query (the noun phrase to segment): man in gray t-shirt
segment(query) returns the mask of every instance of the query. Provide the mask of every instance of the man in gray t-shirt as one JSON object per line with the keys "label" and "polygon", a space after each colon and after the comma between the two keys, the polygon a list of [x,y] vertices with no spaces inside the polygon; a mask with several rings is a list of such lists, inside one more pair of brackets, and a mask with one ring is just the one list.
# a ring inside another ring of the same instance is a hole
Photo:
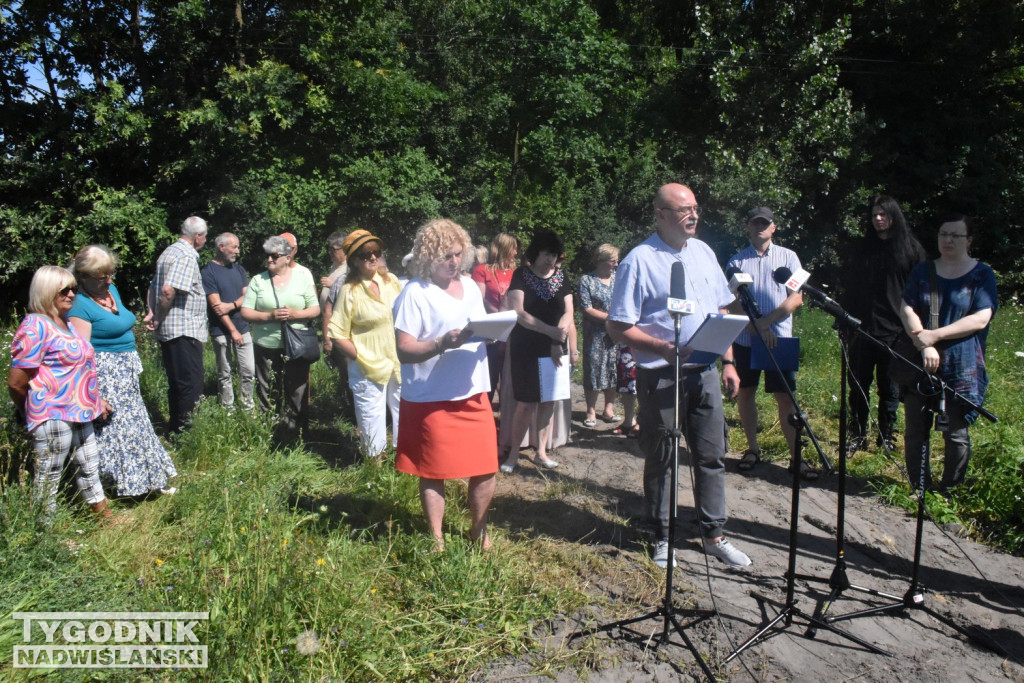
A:
{"label": "man in gray t-shirt", "polygon": [[[645,455],[644,488],[650,526],[655,538],[652,557],[657,565],[664,568],[672,555],[668,546],[672,460],[671,436],[676,390],[674,383],[674,321],[667,309],[673,263],[678,261],[684,264],[687,299],[694,301],[695,313],[682,319],[681,340],[689,339],[709,313],[723,312],[734,299],[712,249],[695,237],[700,208],[690,188],[675,183],[661,187],[653,201],[657,231],[620,261],[607,324],[608,332],[615,340],[630,347],[637,362],[636,382],[639,407],[640,446]],[[695,466],[696,505],[706,553],[735,568],[750,565],[750,559],[725,538],[725,425],[718,371],[714,365],[686,364],[692,350],[685,346],[678,349],[682,367],[680,420]],[[723,359],[722,379],[731,397],[735,396],[740,382],[729,351]]]}

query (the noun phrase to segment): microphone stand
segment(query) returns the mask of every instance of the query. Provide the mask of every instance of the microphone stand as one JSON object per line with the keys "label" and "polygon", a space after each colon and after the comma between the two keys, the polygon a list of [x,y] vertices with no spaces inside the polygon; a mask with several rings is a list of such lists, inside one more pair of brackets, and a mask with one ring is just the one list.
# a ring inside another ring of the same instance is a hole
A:
{"label": "microphone stand", "polygon": [[[682,312],[673,312],[674,322],[674,347],[676,351],[674,361],[674,407],[672,428],[670,434],[670,447],[672,454],[670,474],[671,483],[669,513],[668,560],[666,565],[665,592],[661,605],[648,613],[573,633],[567,639],[571,641],[578,637],[620,628],[651,619],[663,619],[660,642],[672,644],[670,629],[674,628],[710,683],[714,683],[718,679],[687,634],[686,629],[697,625],[714,615],[714,611],[702,610],[688,610],[689,615],[698,617],[683,626],[678,619],[672,596],[675,561],[674,553],[678,499],[678,487],[679,447],[682,432],[680,419],[681,393],[685,388],[680,384],[681,366],[678,350],[680,345]],[[827,624],[823,627],[835,630],[839,630]]]}
{"label": "microphone stand", "polygon": [[[784,381],[787,393],[796,411],[786,417],[796,429],[794,448],[791,460],[791,514],[786,582],[786,599],[782,604],[754,591],[749,594],[761,604],[761,611],[765,614],[764,603],[770,604],[779,609],[777,613],[723,661],[727,663],[751,646],[765,639],[770,633],[783,631],[793,625],[794,616],[805,620],[809,627],[804,635],[812,639],[818,628],[824,628],[873,652],[891,656],[891,653],[852,634],[836,627],[823,618],[817,610],[811,616],[796,607],[795,591],[800,489],[800,472],[802,464],[802,431],[806,431],[814,444],[823,463],[830,472],[831,468],[809,425],[806,414],[801,410],[791,387]],[[755,322],[758,318],[756,305],[749,293],[740,287],[740,300],[758,338],[764,343],[763,337]],[[783,374],[781,368],[773,351],[765,345],[777,373]]]}
{"label": "microphone stand", "polygon": [[[816,634],[815,625],[825,624],[883,613],[905,613],[910,609],[920,609],[970,639],[999,654],[1007,654],[998,645],[960,626],[949,618],[936,612],[925,605],[923,591],[919,585],[919,578],[924,512],[924,483],[930,468],[930,442],[926,437],[922,446],[920,475],[917,489],[918,499],[914,555],[910,587],[903,597],[852,584],[848,578],[845,557],[845,508],[848,448],[847,440],[848,418],[847,393],[848,362],[845,347],[841,356],[841,396],[839,423],[839,465],[836,537],[836,559],[833,571],[828,579],[806,575],[798,575],[801,580],[827,582],[831,589],[829,595],[818,603],[813,617],[818,624],[812,623],[805,635],[812,639]],[[837,306],[820,307],[835,318],[839,329],[845,328],[888,353],[894,362],[908,364],[923,377],[928,376],[922,367],[898,353],[886,344],[863,330],[860,321]],[[887,598],[891,603],[835,616],[826,616],[827,611],[844,592],[850,589],[876,597]],[[940,391],[949,393],[953,398],[976,410],[989,421],[996,422],[996,416],[955,391],[939,378],[930,376],[931,380],[940,383]]]}
{"label": "microphone stand", "polygon": [[[1008,656],[1006,650],[979,631],[972,631],[960,625],[948,616],[939,613],[925,604],[924,589],[920,584],[921,555],[925,512],[925,483],[930,477],[930,438],[926,437],[921,444],[918,482],[910,482],[916,486],[917,502],[914,552],[909,586],[903,598],[850,585],[846,579],[847,587],[892,599],[891,603],[834,616],[825,616],[825,613],[844,589],[841,583],[834,585],[831,579],[832,591],[829,597],[820,603],[816,612],[827,624],[866,616],[895,613],[901,615],[912,609],[923,611],[970,640],[999,655]],[[894,361],[911,366],[923,378],[918,383],[918,390],[924,380],[932,386],[938,386],[938,391],[930,396],[933,400],[927,404],[927,409],[936,416],[935,420],[937,427],[945,416],[937,404],[946,396],[963,406],[973,409],[991,422],[999,420],[995,415],[956,391],[940,378],[929,374],[920,365],[889,349]],[[880,345],[890,348],[858,328],[858,333]],[[836,572],[845,571],[845,566],[837,564]]]}

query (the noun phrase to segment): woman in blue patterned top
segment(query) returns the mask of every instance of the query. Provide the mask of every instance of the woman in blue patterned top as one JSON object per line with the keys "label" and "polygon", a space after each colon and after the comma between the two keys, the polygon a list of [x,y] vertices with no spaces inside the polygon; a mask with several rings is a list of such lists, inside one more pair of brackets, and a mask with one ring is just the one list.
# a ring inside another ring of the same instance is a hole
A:
{"label": "woman in blue patterned top", "polygon": [[618,344],[611,339],[604,327],[614,286],[615,272],[619,259],[619,249],[608,243],[596,247],[594,255],[595,267],[593,272],[581,277],[579,285],[579,298],[578,303],[583,315],[583,382],[586,405],[584,425],[591,428],[596,426],[596,406],[599,393],[604,394],[604,409],[602,417],[608,423],[616,419],[614,403],[617,386],[617,368]]}
{"label": "woman in blue patterned top", "polygon": [[134,331],[136,316],[123,305],[116,287],[112,282],[117,266],[116,257],[103,245],[86,245],[75,255],[71,268],[79,284],[80,293],[75,299],[68,316],[77,331],[94,346],[100,392],[111,405],[112,413],[108,420],[96,422],[94,426],[100,457],[99,473],[104,484],[115,489],[118,496],[140,496],[155,492],[172,493],[176,490],[168,484],[168,479],[176,476],[177,472],[170,457],[156,435],[141,396],[139,381],[142,365],[136,349]]}
{"label": "woman in blue patterned top", "polygon": [[[938,233],[939,259],[918,265],[910,272],[904,292],[901,315],[905,329],[921,352],[921,363],[925,370],[977,405],[984,401],[988,380],[985,364],[986,341],[990,323],[998,305],[995,275],[991,268],[970,256],[969,251],[973,241],[972,221],[962,214],[950,214],[941,221]],[[905,398],[906,422],[905,451],[908,474],[915,490],[921,485],[922,452],[929,440],[932,411],[938,402],[938,388],[921,383],[907,391]],[[945,446],[945,466],[938,490],[945,495],[965,479],[971,449],[968,428],[978,417],[978,412],[961,404],[947,395],[945,405],[949,425],[943,435]],[[939,300],[937,328],[926,329],[924,322],[930,319],[933,266]],[[926,490],[931,489],[930,473],[925,471],[923,484]]]}

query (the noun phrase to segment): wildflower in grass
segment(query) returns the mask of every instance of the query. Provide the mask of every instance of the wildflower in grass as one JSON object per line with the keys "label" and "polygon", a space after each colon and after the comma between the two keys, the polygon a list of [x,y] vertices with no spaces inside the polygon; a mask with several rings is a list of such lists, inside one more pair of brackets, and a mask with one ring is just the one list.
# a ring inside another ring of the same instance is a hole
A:
{"label": "wildflower in grass", "polygon": [[240,529],[241,532],[246,532],[247,528],[245,526],[241,526]]}
{"label": "wildflower in grass", "polygon": [[155,558],[155,560],[154,561],[157,566],[161,566],[164,562],[163,560],[159,558]]}
{"label": "wildflower in grass", "polygon": [[305,630],[296,637],[296,649],[299,654],[311,656],[317,653],[321,646],[320,640],[316,632],[312,630]]}
{"label": "wildflower in grass", "polygon": [[289,548],[288,547],[289,539],[288,538],[284,538],[283,540],[282,547],[285,549]]}
{"label": "wildflower in grass", "polygon": [[324,566],[325,564],[325,559],[323,558],[318,558],[317,561],[317,565],[320,566]]}

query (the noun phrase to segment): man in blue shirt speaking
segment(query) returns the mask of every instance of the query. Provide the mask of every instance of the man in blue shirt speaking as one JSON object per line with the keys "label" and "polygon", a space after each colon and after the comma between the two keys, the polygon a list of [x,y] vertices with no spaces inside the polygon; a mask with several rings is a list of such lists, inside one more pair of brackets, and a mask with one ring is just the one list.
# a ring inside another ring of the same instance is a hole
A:
{"label": "man in blue shirt speaking", "polygon": [[[705,552],[736,569],[751,564],[749,557],[725,539],[725,425],[719,374],[715,365],[686,363],[692,349],[680,346],[681,387],[674,384],[674,320],[667,308],[673,262],[683,263],[687,298],[694,302],[694,314],[682,318],[681,340],[689,340],[709,313],[724,312],[734,298],[712,248],[695,237],[700,208],[692,191],[684,185],[672,183],[659,188],[654,200],[656,232],[630,252],[619,264],[607,325],[608,333],[618,342],[630,346],[637,362],[636,384],[639,406],[640,446],[645,455],[644,484],[648,521],[655,538],[652,556],[658,567],[665,567],[674,554],[668,547],[672,461],[671,436],[676,391],[681,391],[680,419],[687,446],[695,463],[696,504]],[[722,380],[731,398],[737,394],[739,381],[729,350],[723,358]]]}

